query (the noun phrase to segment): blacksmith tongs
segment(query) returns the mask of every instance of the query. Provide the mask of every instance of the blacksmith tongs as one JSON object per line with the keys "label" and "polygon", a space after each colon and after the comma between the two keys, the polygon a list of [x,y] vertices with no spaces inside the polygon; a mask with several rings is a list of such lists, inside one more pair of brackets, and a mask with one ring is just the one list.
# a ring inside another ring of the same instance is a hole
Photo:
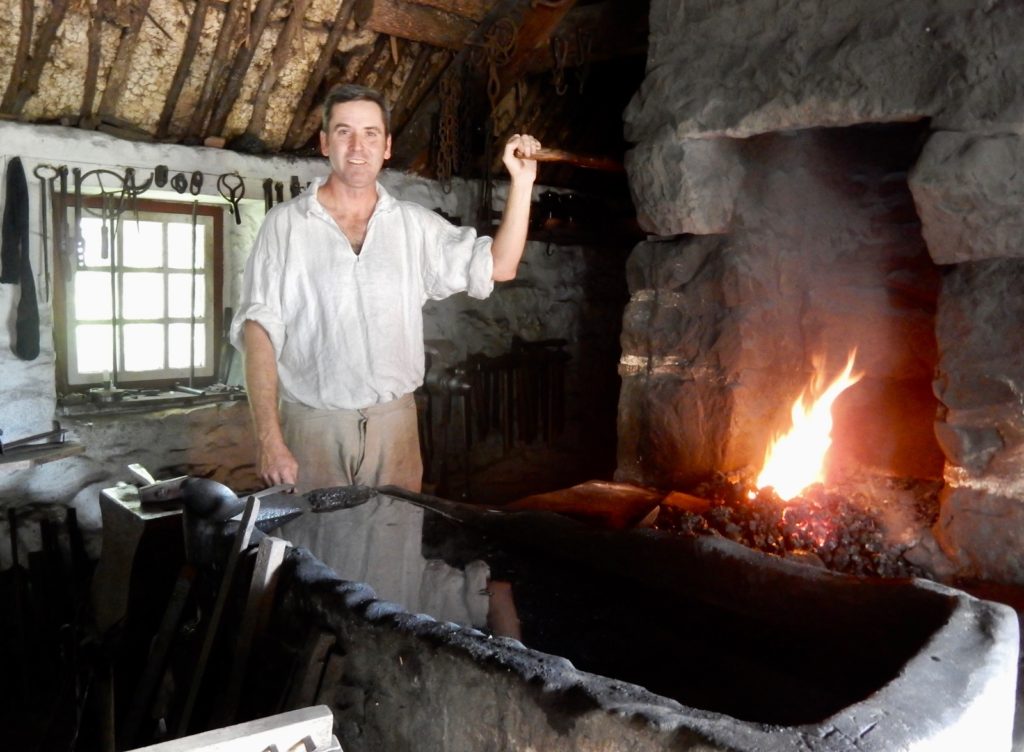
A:
{"label": "blacksmith tongs", "polygon": [[226,173],[220,175],[217,180],[217,187],[220,194],[230,205],[230,210],[234,216],[237,225],[241,225],[239,203],[245,194],[245,183],[241,176],[237,173]]}
{"label": "blacksmith tongs", "polygon": [[[33,435],[5,443],[0,439],[0,455],[10,450],[18,448],[34,448],[43,446],[58,445],[65,443],[67,430],[61,428],[59,422],[54,421],[54,428],[50,431]],[[0,428],[0,437],[3,432]]]}

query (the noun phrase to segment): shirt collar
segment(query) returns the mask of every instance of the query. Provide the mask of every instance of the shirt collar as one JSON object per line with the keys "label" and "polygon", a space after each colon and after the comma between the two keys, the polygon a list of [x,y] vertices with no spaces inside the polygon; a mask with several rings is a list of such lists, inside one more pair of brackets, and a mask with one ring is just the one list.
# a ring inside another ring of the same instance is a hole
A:
{"label": "shirt collar", "polygon": [[[316,213],[326,215],[326,211],[320,202],[316,199],[317,191],[327,180],[327,176],[314,177],[301,195],[302,207],[307,216]],[[378,180],[376,186],[378,199],[373,212],[374,215],[391,210],[397,205],[397,201],[384,187]]]}

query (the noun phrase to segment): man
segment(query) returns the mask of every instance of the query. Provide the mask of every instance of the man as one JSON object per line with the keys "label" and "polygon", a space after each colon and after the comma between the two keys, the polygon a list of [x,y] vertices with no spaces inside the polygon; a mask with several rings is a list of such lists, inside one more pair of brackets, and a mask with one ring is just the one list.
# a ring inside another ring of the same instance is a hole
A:
{"label": "man", "polygon": [[380,93],[362,86],[344,85],[331,90],[324,104],[320,144],[332,170],[326,178],[314,182],[300,197],[272,208],[263,223],[247,265],[239,311],[232,325],[232,342],[246,353],[246,380],[256,435],[258,474],[267,485],[294,484],[301,490],[351,484],[375,486],[393,484],[418,492],[423,476],[413,392],[422,382],[424,369],[422,306],[429,299],[440,299],[461,291],[482,299],[491,293],[493,282],[514,279],[525,245],[536,162],[528,158],[541,146],[532,136],[515,134],[504,147],[503,161],[512,179],[501,224],[493,239],[477,236],[473,228],[457,228],[429,209],[393,198],[376,179],[391,151],[388,110]]}

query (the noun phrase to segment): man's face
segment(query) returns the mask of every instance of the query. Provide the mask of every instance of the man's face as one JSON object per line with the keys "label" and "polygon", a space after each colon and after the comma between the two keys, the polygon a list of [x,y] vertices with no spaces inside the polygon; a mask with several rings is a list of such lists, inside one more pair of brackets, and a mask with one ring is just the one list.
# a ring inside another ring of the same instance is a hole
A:
{"label": "man's face", "polygon": [[384,116],[379,106],[373,101],[358,100],[335,104],[332,109],[327,133],[320,132],[321,153],[329,159],[334,174],[346,185],[352,187],[363,187],[374,184],[385,160],[391,156],[391,136],[385,134]]}

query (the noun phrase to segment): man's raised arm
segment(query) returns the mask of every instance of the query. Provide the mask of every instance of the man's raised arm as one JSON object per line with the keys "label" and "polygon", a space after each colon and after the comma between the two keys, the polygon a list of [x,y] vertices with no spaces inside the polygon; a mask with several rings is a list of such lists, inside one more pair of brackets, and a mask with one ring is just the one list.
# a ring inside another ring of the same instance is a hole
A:
{"label": "man's raised arm", "polygon": [[[492,246],[493,266],[492,278],[496,281],[514,280],[525,246],[528,228],[533,186],[537,172],[537,162],[529,157],[540,148],[540,142],[528,134],[514,134],[505,145],[503,161],[511,176],[511,182],[501,222],[494,238]],[[526,158],[516,157],[516,149]]]}

